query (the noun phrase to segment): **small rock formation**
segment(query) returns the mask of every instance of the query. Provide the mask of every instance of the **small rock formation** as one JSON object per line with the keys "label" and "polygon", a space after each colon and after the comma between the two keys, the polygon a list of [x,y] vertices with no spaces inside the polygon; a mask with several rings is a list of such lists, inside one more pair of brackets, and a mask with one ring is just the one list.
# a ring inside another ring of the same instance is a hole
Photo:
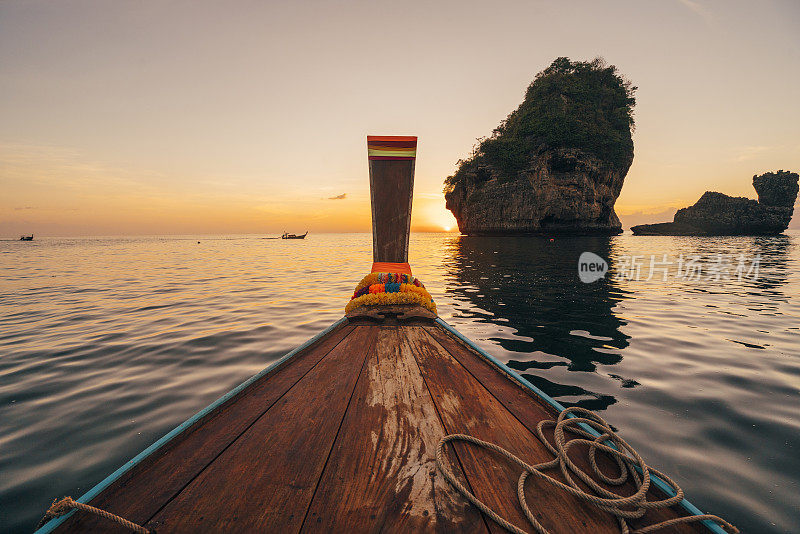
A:
{"label": "small rock formation", "polygon": [[572,62],[567,58],[557,58],[552,65],[537,75],[527,91],[523,103],[494,130],[492,135],[480,142],[471,158],[460,162],[456,173],[445,180],[446,207],[455,215],[461,233],[470,235],[569,234],[619,234],[623,228],[613,208],[633,159],[632,125],[635,87],[618,74],[615,67],[606,65],[599,59],[589,62]]}
{"label": "small rock formation", "polygon": [[774,173],[753,176],[753,185],[758,195],[758,201],[742,197],[733,197],[717,192],[707,192],[692,206],[678,210],[672,223],[665,223],[638,225],[631,228],[635,235],[775,235],[785,231],[791,219],[798,192],[798,173],[780,170]]}

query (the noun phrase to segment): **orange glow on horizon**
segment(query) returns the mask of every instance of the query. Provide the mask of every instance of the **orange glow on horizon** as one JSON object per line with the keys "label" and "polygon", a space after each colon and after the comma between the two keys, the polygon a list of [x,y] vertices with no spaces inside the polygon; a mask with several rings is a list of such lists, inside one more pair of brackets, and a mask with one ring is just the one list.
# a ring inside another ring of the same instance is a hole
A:
{"label": "orange glow on horizon", "polygon": [[[791,7],[766,9],[755,3],[699,12],[687,2],[662,2],[631,10],[623,3],[551,8],[543,20],[541,4],[518,1],[503,9],[462,10],[455,25],[451,5],[431,3],[422,19],[406,11],[387,18],[381,10],[343,9],[337,3],[258,3],[243,14],[222,3],[203,3],[188,11],[176,3],[131,13],[123,3],[99,2],[91,9],[72,9],[65,3],[3,3],[3,44],[0,50],[4,89],[0,105],[0,235],[116,235],[200,233],[363,232],[371,230],[366,135],[373,133],[418,135],[412,231],[458,231],[457,221],[445,207],[442,186],[460,159],[469,156],[476,139],[489,134],[520,104],[531,81],[559,55],[587,61],[600,54],[638,87],[633,162],[615,209],[625,225],[670,220],[675,209],[692,204],[707,190],[754,198],[751,176],[772,170],[800,170],[800,141],[795,93],[800,77],[797,59],[784,53],[796,40]],[[386,61],[385,47],[363,44],[402,42],[409,61]],[[481,45],[451,46],[466,34],[482,34]],[[548,21],[531,32],[531,21]],[[800,218],[795,216],[789,228],[800,228]],[[87,23],[104,31],[86,32]]]}

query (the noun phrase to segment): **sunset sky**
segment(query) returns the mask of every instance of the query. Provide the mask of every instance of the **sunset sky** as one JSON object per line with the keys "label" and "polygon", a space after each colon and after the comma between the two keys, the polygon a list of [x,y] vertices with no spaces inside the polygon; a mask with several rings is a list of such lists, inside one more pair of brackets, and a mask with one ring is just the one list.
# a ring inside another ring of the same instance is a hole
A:
{"label": "sunset sky", "polygon": [[[456,227],[444,205],[442,183],[479,137],[486,135],[520,102],[531,79],[560,55],[584,61],[601,55],[637,86],[635,159],[616,206],[624,225],[670,220],[676,208],[692,204],[706,189],[755,198],[751,175],[781,169],[800,171],[800,4],[796,0],[751,2],[684,0],[609,2],[264,2],[23,0],[0,3],[0,235],[76,235],[370,231],[366,134],[419,135],[413,227],[422,231]],[[800,229],[797,212],[792,226]]]}

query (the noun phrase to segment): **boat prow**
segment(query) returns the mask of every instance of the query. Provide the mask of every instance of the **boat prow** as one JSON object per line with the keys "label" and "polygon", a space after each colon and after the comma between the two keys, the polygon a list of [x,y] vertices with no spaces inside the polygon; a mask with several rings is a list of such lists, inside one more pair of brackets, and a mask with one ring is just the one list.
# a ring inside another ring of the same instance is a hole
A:
{"label": "boat prow", "polygon": [[[81,500],[160,534],[171,532],[372,532],[376,531],[499,532],[495,524],[454,489],[436,468],[436,448],[447,434],[467,434],[502,447],[531,463],[550,461],[554,457],[536,435],[540,421],[557,419],[561,406],[469,342],[454,329],[425,309],[411,306],[387,310],[359,309],[184,423],[88,493]],[[478,499],[515,525],[528,525],[516,497],[519,467],[472,446],[458,443],[447,447],[450,466]],[[527,483],[525,493],[540,522],[551,532],[619,532],[617,518],[536,478]],[[116,525],[105,518],[82,512],[50,521],[40,532],[81,532],[112,531]],[[651,510],[630,524],[633,528],[692,514],[693,508],[685,501],[682,506]],[[702,523],[674,525],[669,532],[708,532]],[[651,485],[648,500],[665,499],[664,482]],[[617,473],[612,458],[598,453],[598,461],[606,473]],[[588,470],[588,459],[583,458],[580,465]],[[634,492],[630,482],[621,491]]]}

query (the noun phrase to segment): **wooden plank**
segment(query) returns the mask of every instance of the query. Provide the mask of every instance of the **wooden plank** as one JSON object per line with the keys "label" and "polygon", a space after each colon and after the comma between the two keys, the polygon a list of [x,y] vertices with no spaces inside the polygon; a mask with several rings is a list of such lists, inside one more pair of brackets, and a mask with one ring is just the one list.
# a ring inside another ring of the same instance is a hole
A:
{"label": "wooden plank", "polygon": [[[545,446],[446,350],[421,327],[408,327],[410,340],[423,377],[432,396],[447,433],[464,433],[498,445],[530,463],[537,463],[550,460],[552,456]],[[518,503],[516,489],[519,470],[488,451],[461,443],[455,443],[456,454],[477,497],[507,520],[525,530],[532,530]],[[618,533],[619,529],[617,522],[611,515],[586,505],[562,491],[556,491],[546,482],[532,478],[527,484],[529,500],[533,511],[544,527],[555,533],[589,532],[598,533]],[[506,532],[494,523],[489,523],[492,532]]]}
{"label": "wooden plank", "polygon": [[457,493],[438,472],[435,463],[435,449],[444,432],[405,335],[407,328],[374,326],[378,331],[376,353],[368,358],[320,483],[302,528],[303,532],[487,532],[487,528],[478,510]]}
{"label": "wooden plank", "polygon": [[409,241],[414,172],[414,160],[369,160],[373,232],[373,262],[383,262],[404,263],[408,261],[408,245]]}
{"label": "wooden plank", "polygon": [[272,532],[291,532],[299,529],[328,456],[368,352],[374,350],[375,328],[357,327],[346,337],[261,417],[161,510],[146,526],[155,529],[161,534],[172,532],[253,532],[268,529]]}
{"label": "wooden plank", "polygon": [[[126,473],[89,503],[94,506],[114,513],[139,524],[145,523],[199,473],[223,450],[294,385],[331,350],[353,331],[353,326],[345,325],[293,357],[286,364],[265,376],[149,457]],[[124,528],[90,514],[77,512],[57,528],[57,532],[103,531],[110,532],[129,532]]]}
{"label": "wooden plank", "polygon": [[[556,419],[557,413],[551,406],[527,389],[506,377],[496,367],[438,326],[424,327],[428,333],[462,365],[508,410],[534,434],[540,420],[547,419]],[[638,528],[676,517],[689,515],[684,509],[676,508],[649,510],[641,519],[628,521],[632,528]],[[586,447],[573,447],[570,457],[579,467],[587,472],[591,472]],[[670,532],[696,533],[708,531],[697,522],[672,526]],[[618,473],[618,468],[607,454],[597,454],[598,463],[605,473],[614,474]],[[631,494],[636,490],[630,482],[618,487],[607,486],[610,490],[627,495]],[[652,485],[647,495],[649,500],[657,500],[665,498],[664,494]],[[531,503],[536,495],[531,490],[525,494]],[[546,433],[547,437],[552,440],[552,430]]]}

